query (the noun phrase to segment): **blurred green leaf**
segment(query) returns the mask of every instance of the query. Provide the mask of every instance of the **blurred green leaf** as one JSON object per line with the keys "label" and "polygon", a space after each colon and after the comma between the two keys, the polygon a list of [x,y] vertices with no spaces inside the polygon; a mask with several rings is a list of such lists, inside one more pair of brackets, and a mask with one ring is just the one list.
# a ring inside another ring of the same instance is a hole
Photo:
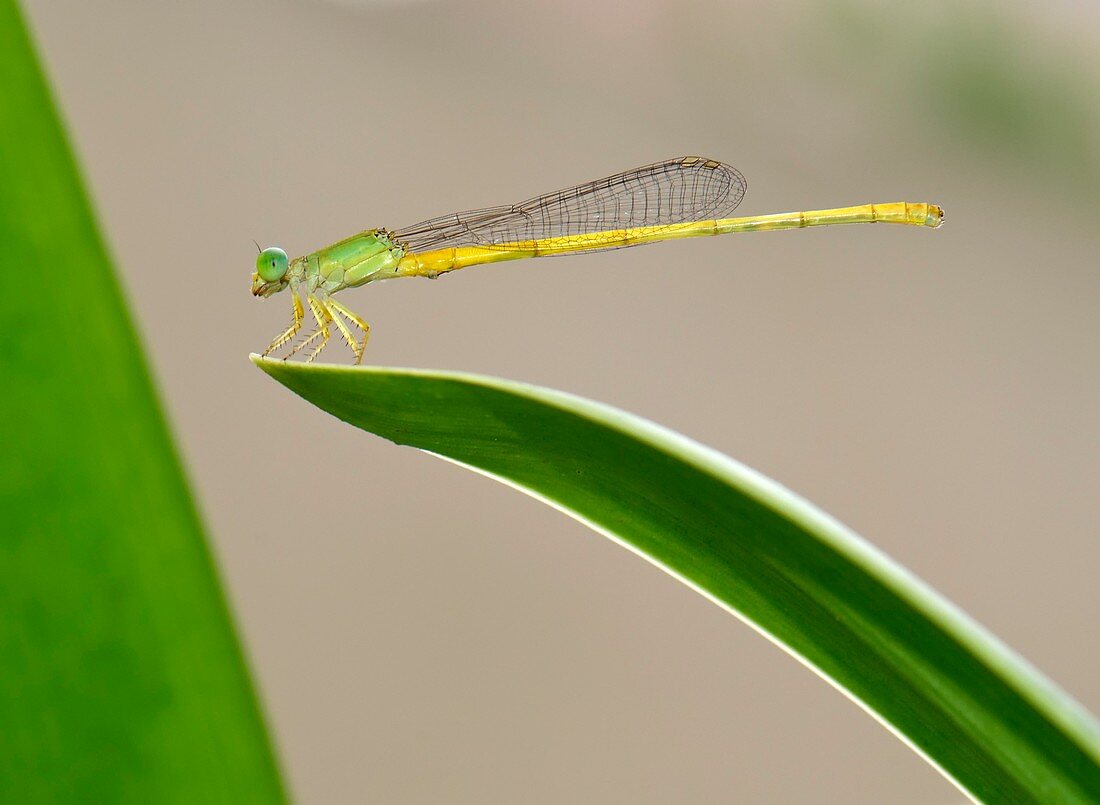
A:
{"label": "blurred green leaf", "polygon": [[621,411],[560,392],[490,378],[432,371],[308,365],[254,358],[261,369],[296,393],[344,421],[388,439],[460,462],[545,500],[646,557],[755,626],[846,691],[976,797],[992,802],[1100,802],[1100,727],[1087,712],[946,601],[837,522],[770,481],[703,446]]}
{"label": "blurred green leaf", "polygon": [[193,505],[142,359],[135,335],[18,11],[11,0],[0,0],[0,238],[6,287],[0,297],[2,443],[0,457],[0,799],[5,802],[279,802],[284,797],[267,736]]}
{"label": "blurred green leaf", "polygon": [[[903,13],[881,13],[878,4],[861,0],[816,4],[804,20],[802,56],[810,59],[809,77],[834,88],[858,73],[858,92],[874,91],[875,105],[884,118],[897,118],[927,137],[950,138],[971,148],[976,156],[1026,172],[1018,178],[1021,194],[1034,182],[1054,183],[1081,194],[1087,208],[1095,205],[1095,184],[1100,175],[1100,119],[1094,99],[1100,91],[1094,54],[1066,36],[1037,28],[1016,4],[926,4],[909,8]],[[879,65],[885,68],[866,70],[867,65]]]}

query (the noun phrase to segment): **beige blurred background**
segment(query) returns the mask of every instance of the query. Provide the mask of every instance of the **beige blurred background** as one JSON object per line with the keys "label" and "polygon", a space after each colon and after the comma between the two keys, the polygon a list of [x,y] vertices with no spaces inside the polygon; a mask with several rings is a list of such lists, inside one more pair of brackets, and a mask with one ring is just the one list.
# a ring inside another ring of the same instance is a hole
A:
{"label": "beige blurred background", "polygon": [[26,2],[197,491],[292,790],[301,802],[958,802],[962,795],[862,711],[742,624],[644,562],[538,502],[458,468],[348,428],[290,395],[247,363],[288,320],[287,298],[257,302],[247,292],[257,241],[302,253],[369,226],[397,226],[456,209],[502,203],[670,156],[696,152],[735,163],[750,179],[745,214],[903,199],[944,204],[949,225],[939,232],[877,226],[750,235],[471,270],[436,283],[398,282],[350,292],[344,299],[374,325],[369,362],[469,370],[546,384],[621,406],[701,440],[770,475],[846,522],[974,615],[1096,712],[1100,707],[1096,588],[1100,502],[1100,289],[1097,181],[1100,177],[1098,6],[1081,3],[906,3],[504,2],[55,2]]}

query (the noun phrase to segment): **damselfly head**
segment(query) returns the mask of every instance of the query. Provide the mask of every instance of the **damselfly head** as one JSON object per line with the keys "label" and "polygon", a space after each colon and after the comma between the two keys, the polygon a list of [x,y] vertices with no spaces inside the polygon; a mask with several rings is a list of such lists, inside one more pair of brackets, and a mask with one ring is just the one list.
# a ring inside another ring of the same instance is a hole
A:
{"label": "damselfly head", "polygon": [[289,263],[287,252],[277,247],[269,247],[260,251],[256,261],[256,270],[252,278],[252,292],[254,296],[267,297],[287,287],[286,275]]}

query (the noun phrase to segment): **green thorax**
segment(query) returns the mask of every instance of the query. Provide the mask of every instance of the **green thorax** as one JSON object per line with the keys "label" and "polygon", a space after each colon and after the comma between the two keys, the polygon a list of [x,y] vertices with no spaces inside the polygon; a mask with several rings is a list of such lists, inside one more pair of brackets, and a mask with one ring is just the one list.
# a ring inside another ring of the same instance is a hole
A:
{"label": "green thorax", "polygon": [[370,230],[353,236],[314,252],[300,259],[305,265],[305,278],[311,292],[319,288],[332,293],[344,288],[362,285],[375,279],[384,278],[387,272],[392,274],[404,254],[403,250],[393,242],[385,230]]}

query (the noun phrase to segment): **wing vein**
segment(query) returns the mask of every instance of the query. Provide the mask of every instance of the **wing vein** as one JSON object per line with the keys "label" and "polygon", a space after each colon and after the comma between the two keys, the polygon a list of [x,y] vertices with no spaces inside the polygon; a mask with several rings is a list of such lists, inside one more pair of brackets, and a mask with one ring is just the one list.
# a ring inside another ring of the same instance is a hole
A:
{"label": "wing vein", "polygon": [[[727,164],[700,157],[679,157],[543,195],[513,205],[471,210],[430,219],[394,232],[395,241],[411,253],[461,246],[478,246],[492,249],[557,239],[553,245],[540,244],[540,253],[572,251],[571,240],[595,232],[642,227],[660,228],[688,222],[728,217],[743,199],[747,186],[743,175]],[[602,250],[605,246],[584,251]]]}

